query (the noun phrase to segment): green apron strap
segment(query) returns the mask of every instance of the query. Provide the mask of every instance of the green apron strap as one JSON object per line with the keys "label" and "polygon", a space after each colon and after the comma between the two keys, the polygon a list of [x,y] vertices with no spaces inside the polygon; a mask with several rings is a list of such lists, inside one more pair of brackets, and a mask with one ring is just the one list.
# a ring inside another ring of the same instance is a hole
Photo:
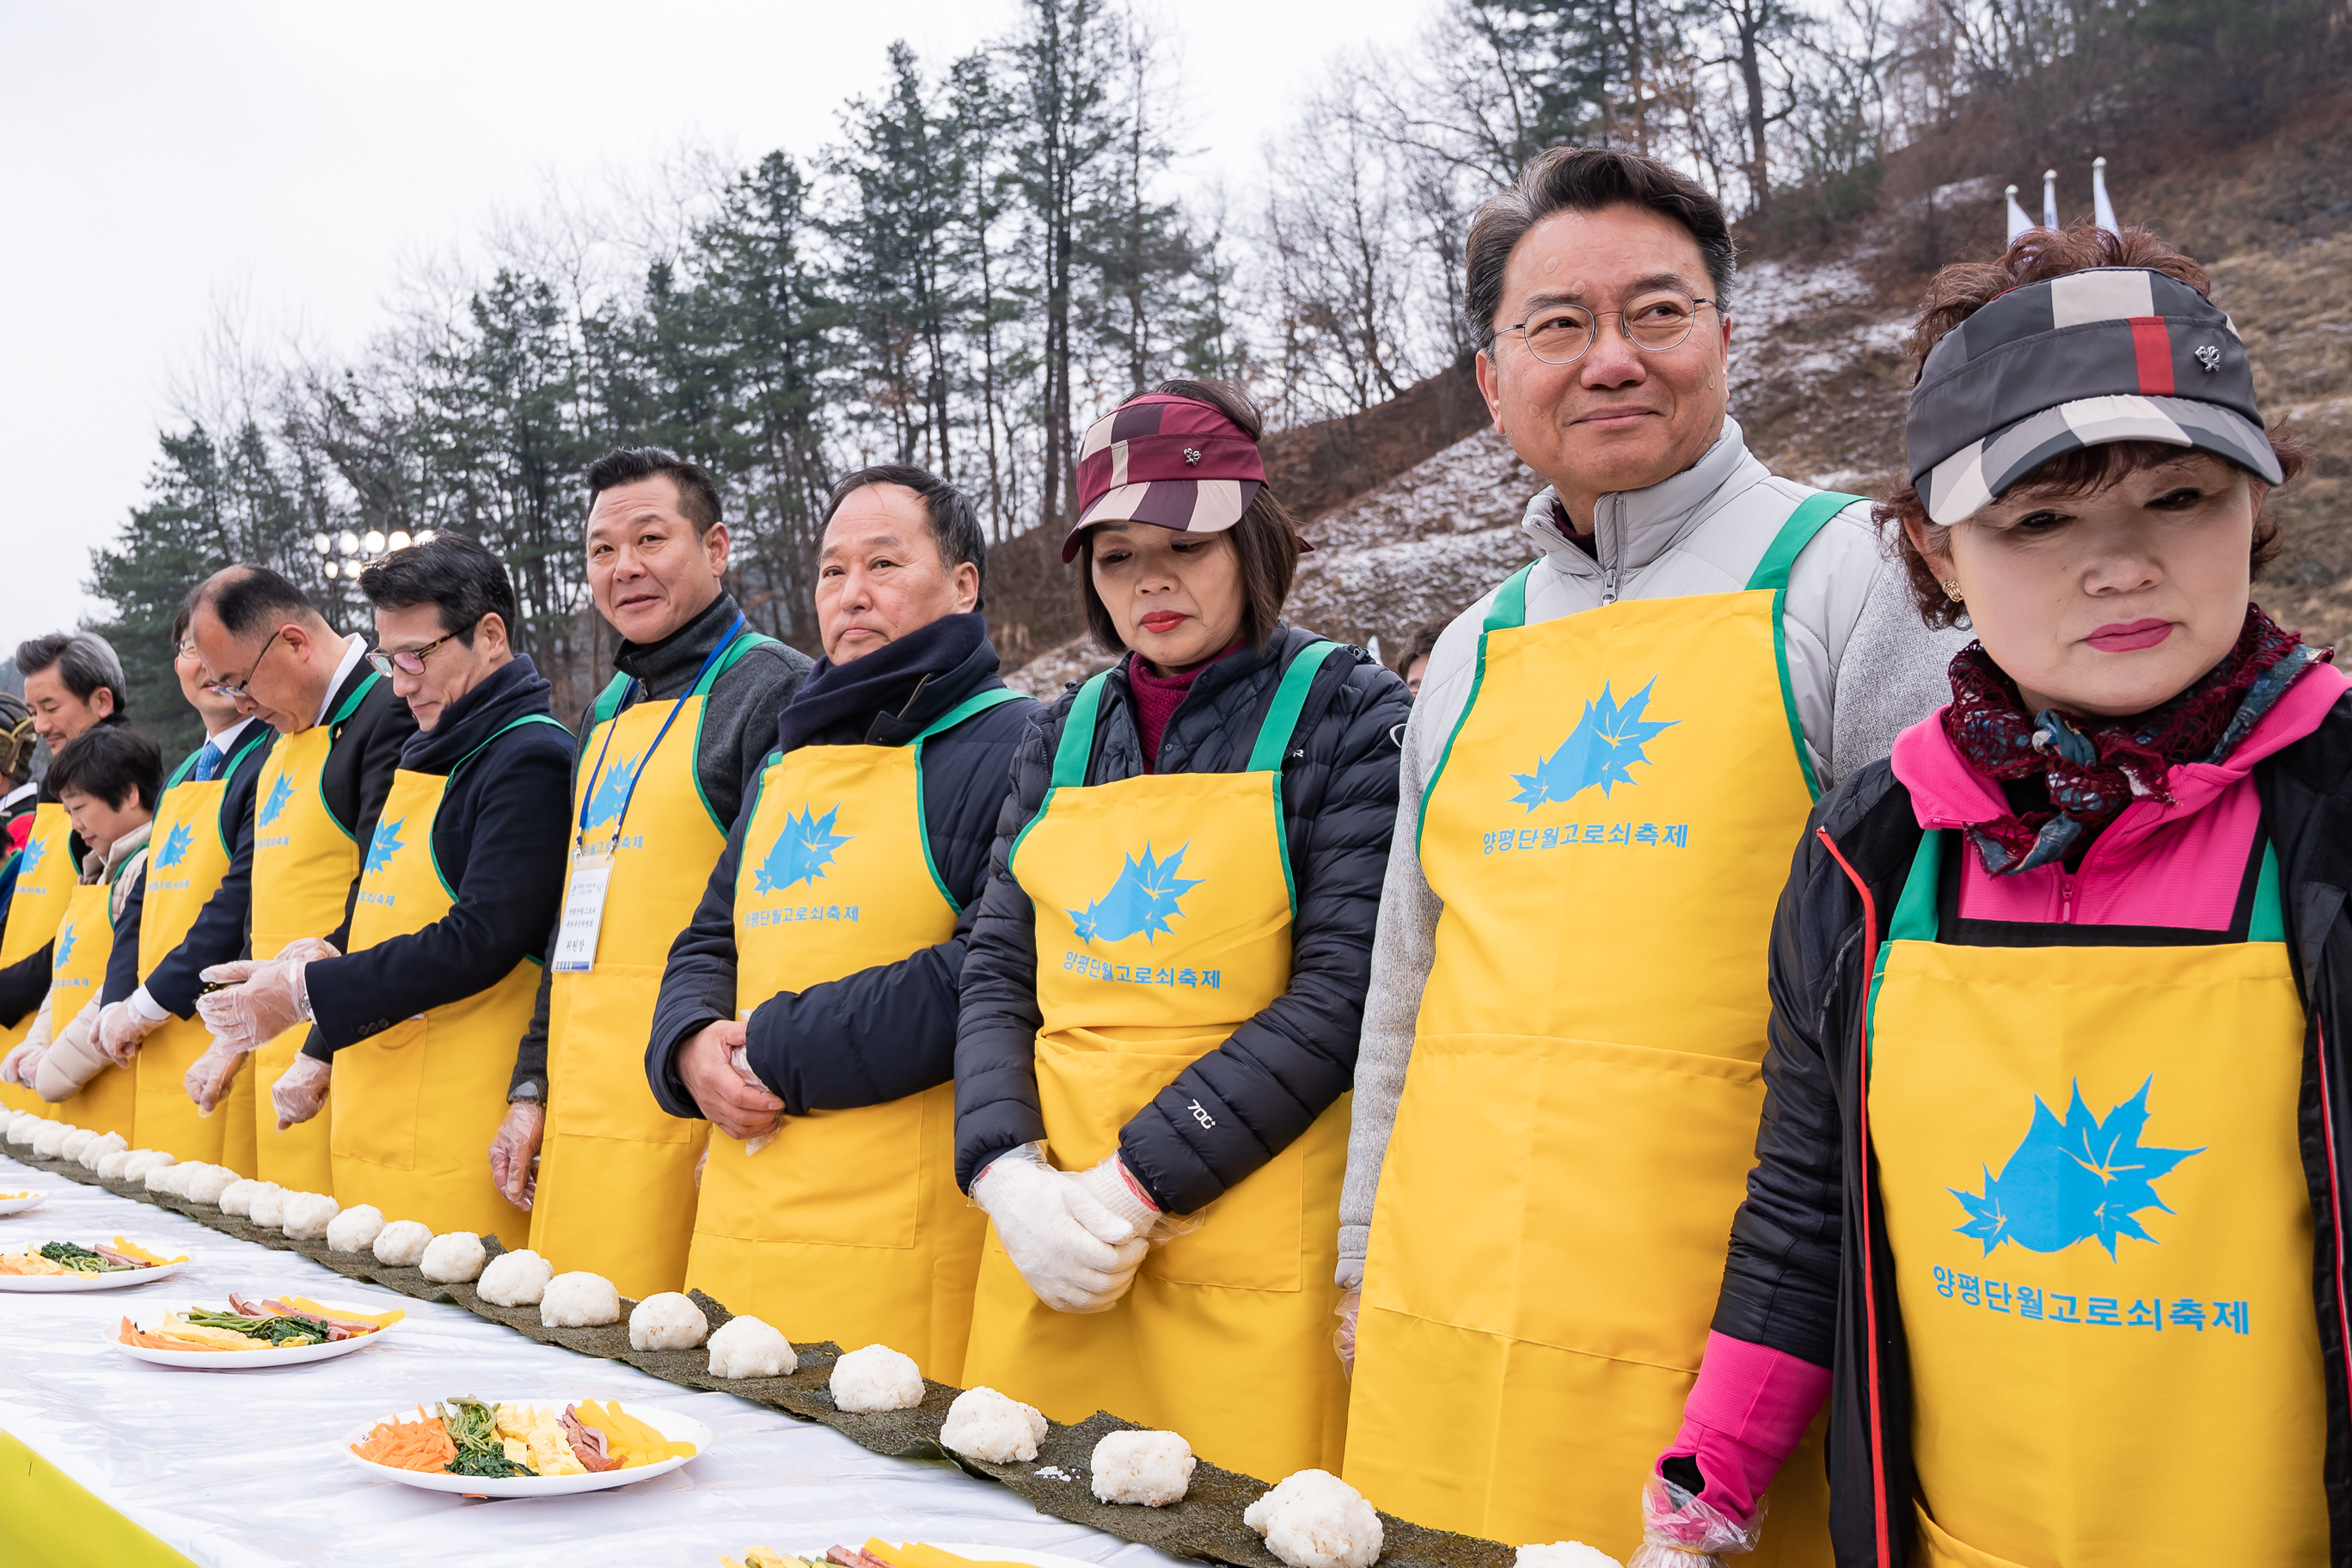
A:
{"label": "green apron strap", "polygon": [[266,724],[257,721],[253,724],[251,734],[225,761],[222,772],[223,779],[231,775],[247,754],[275,740],[275,731]]}
{"label": "green apron strap", "polygon": [[777,639],[747,629],[738,635],[714,662],[688,695],[693,696],[707,696],[717,681],[731,666],[755,648],[775,643]]}
{"label": "green apron strap", "polygon": [[628,691],[635,683],[633,677],[617,672],[607,686],[602,689],[592,706],[591,727],[607,722],[616,716]]}
{"label": "green apron strap", "polygon": [[201,746],[185,757],[166,778],[163,787],[167,791],[188,778],[192,773],[205,748]]}
{"label": "green apron strap", "polygon": [[919,746],[923,742],[953,728],[977,714],[1005,703],[1022,700],[1022,694],[1006,688],[1000,687],[974,695],[924,729],[908,743]]}
{"label": "green apron strap", "polygon": [[1288,750],[1312,684],[1328,658],[1341,651],[1342,645],[1326,639],[1309,645],[1297,655],[1285,673],[1260,728],[1245,771],[1279,773],[1284,753]]}
{"label": "green apron strap", "polygon": [[453,780],[458,772],[502,734],[530,724],[545,724],[558,729],[570,737],[570,728],[548,714],[525,714],[500,727],[452,766],[445,777]]}
{"label": "green apron strap", "polygon": [[1112,671],[1106,670],[1096,675],[1081,686],[1069,710],[1055,753],[1049,787],[1083,787],[1092,754],[1101,698]]}
{"label": "green apron strap", "polygon": [[1931,830],[1924,832],[1886,933],[1886,941],[1936,941],[1937,934],[1937,904],[1942,860],[1949,830]]}
{"label": "green apron strap", "polygon": [[1483,622],[1482,630],[1489,631],[1524,626],[1527,617],[1527,583],[1538,562],[1531,562],[1507,578],[1498,590]]}
{"label": "green apron strap", "polygon": [[325,722],[330,726],[340,724],[349,720],[369,693],[384,678],[371,667],[367,677],[352,693],[342,705],[331,715]]}
{"label": "green apron strap", "polygon": [[2262,858],[2247,940],[2251,942],[2284,942],[2286,939],[2280,872],[2273,845],[2266,841]]}
{"label": "green apron strap", "polygon": [[1817,492],[1800,503],[1786,520],[1775,540],[1759,561],[1747,585],[1748,590],[1785,591],[1794,561],[1823,526],[1838,513],[1866,498],[1834,492]]}

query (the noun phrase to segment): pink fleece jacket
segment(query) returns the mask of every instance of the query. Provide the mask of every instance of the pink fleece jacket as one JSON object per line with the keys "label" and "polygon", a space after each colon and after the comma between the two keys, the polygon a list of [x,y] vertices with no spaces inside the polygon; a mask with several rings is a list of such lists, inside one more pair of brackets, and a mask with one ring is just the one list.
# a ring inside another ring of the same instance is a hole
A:
{"label": "pink fleece jacket", "polygon": [[[1958,907],[1963,918],[2053,923],[2115,924],[2226,930],[2231,924],[2261,815],[2253,766],[2315,729],[2352,680],[2330,664],[2314,663],[2297,678],[2229,757],[2215,764],[2183,764],[2168,771],[2170,801],[2136,800],[2099,834],[2075,872],[2055,863],[2010,877],[1990,877],[1977,854],[1965,854]],[[1706,1484],[1701,1499],[1746,1521],[1830,1391],[1831,1371],[1776,1349],[1711,1333],[1680,1432],[1660,1459],[1695,1456]],[[1924,829],[1952,829],[1997,817],[2009,809],[1999,784],[1972,770],[1945,734],[1941,708],[1898,736],[1890,760]]]}

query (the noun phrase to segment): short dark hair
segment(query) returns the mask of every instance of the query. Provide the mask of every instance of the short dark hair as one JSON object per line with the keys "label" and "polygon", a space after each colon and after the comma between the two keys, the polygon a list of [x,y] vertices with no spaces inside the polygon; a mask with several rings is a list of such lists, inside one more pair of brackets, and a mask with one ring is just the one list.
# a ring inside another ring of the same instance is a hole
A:
{"label": "short dark hair", "polygon": [[947,572],[966,562],[976,566],[984,595],[987,543],[976,509],[968,496],[956,485],[916,465],[893,463],[867,466],[843,476],[832,488],[820,523],[820,531],[830,522],[841,506],[859,489],[893,484],[912,490],[924,505],[931,536]]}
{"label": "short dark hair", "polygon": [[85,731],[58,750],[51,761],[47,779],[47,788],[60,797],[68,790],[103,799],[110,808],[121,809],[130,795],[136,790],[142,805],[152,812],[163,789],[163,763],[160,744],[153,736],[139,727],[126,723],[100,725]]}
{"label": "short dark hair", "polygon": [[[1297,523],[1269,486],[1262,486],[1242,518],[1224,532],[1238,558],[1244,602],[1243,636],[1261,651],[1272,638],[1296,574],[1302,541]],[[1217,408],[1254,440],[1263,437],[1264,416],[1245,391],[1233,382],[1176,378],[1153,387],[1154,394],[1195,399]],[[1127,651],[1113,619],[1092,582],[1091,560],[1098,528],[1090,528],[1082,538],[1080,592],[1088,628],[1099,646],[1113,654]]]}
{"label": "short dark hair", "polygon": [[257,632],[274,632],[287,618],[306,619],[319,616],[314,605],[290,580],[268,566],[247,563],[223,568],[199,585],[191,605],[191,620],[194,608],[207,605],[231,637],[241,640]]}
{"label": "short dark hair", "polygon": [[1737,254],[1721,204],[1696,181],[1655,159],[1615,149],[1560,146],[1547,150],[1529,162],[1512,184],[1482,203],[1471,224],[1465,246],[1465,310],[1479,348],[1491,350],[1503,301],[1504,276],[1516,244],[1538,222],[1561,211],[1594,212],[1621,205],[1656,212],[1675,221],[1687,230],[1703,258],[1718,316],[1727,316]]}
{"label": "short dark hair", "polygon": [[58,632],[28,639],[19,644],[14,658],[20,679],[56,667],[60,681],[79,700],[86,703],[101,687],[112,694],[114,713],[122,714],[128,708],[127,684],[120,658],[106,639],[91,632]]}
{"label": "short dark hair", "polygon": [[1402,645],[1390,668],[1402,679],[1408,676],[1411,666],[1415,660],[1431,657],[1441,636],[1450,622],[1446,617],[1439,616],[1423,622]]}
{"label": "short dark hair", "polygon": [[[1915,383],[1936,342],[1988,303],[2011,289],[2097,268],[2152,269],[2210,297],[2210,279],[2204,267],[2145,229],[2131,226],[2118,234],[2080,224],[2059,232],[2038,228],[2018,237],[1997,260],[1949,264],[1932,279],[1905,352],[1913,363]],[[2137,470],[2173,462],[2191,454],[2185,447],[2155,441],[2133,440],[2088,446],[2064,452],[2030,471],[2011,489],[2043,489],[2061,495],[2086,495],[2106,489]],[[1966,605],[1948,596],[1936,571],[1910,539],[1905,522],[1916,520],[1940,538],[1947,526],[1933,523],[1916,485],[1906,484],[1874,507],[1874,520],[1902,562],[1914,605],[1928,627],[1958,627],[1967,612]],[[2266,499],[2253,521],[2250,549],[2250,577],[2257,579],[2282,550],[2279,523],[2269,515]],[[2293,480],[2310,461],[2311,450],[2289,436],[2282,418],[2267,433],[2284,483]]]}
{"label": "short dark hair", "polygon": [[444,531],[428,541],[389,552],[363,568],[359,579],[360,588],[373,608],[401,610],[429,603],[436,605],[443,633],[471,647],[476,628],[485,615],[499,615],[511,641],[517,637],[517,598],[509,573],[499,556],[472,538]]}
{"label": "short dark hair", "polygon": [[665,448],[650,446],[614,449],[592,464],[586,471],[589,506],[592,510],[598,497],[608,489],[657,476],[669,477],[678,491],[680,511],[693,525],[699,537],[722,520],[722,505],[716,481],[708,469]]}
{"label": "short dark hair", "polygon": [[200,582],[189,589],[183,596],[171,623],[170,640],[172,655],[176,660],[181,644],[186,639],[194,611],[202,599],[205,585]]}

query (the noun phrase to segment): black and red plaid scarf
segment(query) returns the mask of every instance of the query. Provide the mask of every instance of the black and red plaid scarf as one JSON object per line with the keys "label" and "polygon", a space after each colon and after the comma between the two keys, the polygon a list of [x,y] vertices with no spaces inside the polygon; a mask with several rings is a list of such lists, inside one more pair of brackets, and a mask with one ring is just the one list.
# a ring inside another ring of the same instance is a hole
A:
{"label": "black and red plaid scarf", "polygon": [[2310,648],[2250,603],[2241,636],[2228,655],[2210,673],[2146,714],[2121,719],[2085,719],[2049,708],[2029,717],[2016,685],[1975,642],[1954,658],[1949,671],[1954,698],[1943,719],[1946,734],[1973,771],[1998,781],[2044,774],[2053,810],[2007,814],[1968,829],[1990,875],[2014,874],[2061,859],[2084,834],[2099,830],[2137,797],[2170,801],[2165,773],[2182,763],[2218,763],[2231,752],[2308,664],[2329,656],[2327,650]]}

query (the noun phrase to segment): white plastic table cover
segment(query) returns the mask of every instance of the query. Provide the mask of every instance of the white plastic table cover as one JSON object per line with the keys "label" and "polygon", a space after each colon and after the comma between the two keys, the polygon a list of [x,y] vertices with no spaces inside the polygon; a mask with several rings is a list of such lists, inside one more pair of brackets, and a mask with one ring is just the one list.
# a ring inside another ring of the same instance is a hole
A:
{"label": "white plastic table cover", "polygon": [[[0,1425],[107,1504],[205,1568],[446,1563],[692,1565],[708,1568],[755,1543],[800,1552],[881,1539],[977,1543],[1065,1555],[1111,1568],[1176,1568],[1181,1559],[1036,1512],[1019,1496],[954,1468],[871,1454],[838,1433],[727,1394],[688,1392],[615,1362],[539,1344],[451,1304],[419,1301],[338,1276],[303,1257],[236,1240],[181,1215],[0,1158],[0,1190],[47,1189],[44,1206],[0,1220],[0,1247],[124,1237],[193,1262],[174,1276],[145,1285],[90,1293],[0,1294]],[[493,1399],[608,1399],[690,1413],[713,1429],[711,1450],[670,1474],[626,1488],[562,1499],[472,1501],[372,1479],[348,1461],[340,1440],[356,1426],[417,1403],[464,1394]],[[139,1363],[100,1342],[118,1319],[226,1300],[228,1290],[299,1293],[409,1314],[402,1331],[362,1352],[299,1367],[217,1372],[172,1369]]]}

